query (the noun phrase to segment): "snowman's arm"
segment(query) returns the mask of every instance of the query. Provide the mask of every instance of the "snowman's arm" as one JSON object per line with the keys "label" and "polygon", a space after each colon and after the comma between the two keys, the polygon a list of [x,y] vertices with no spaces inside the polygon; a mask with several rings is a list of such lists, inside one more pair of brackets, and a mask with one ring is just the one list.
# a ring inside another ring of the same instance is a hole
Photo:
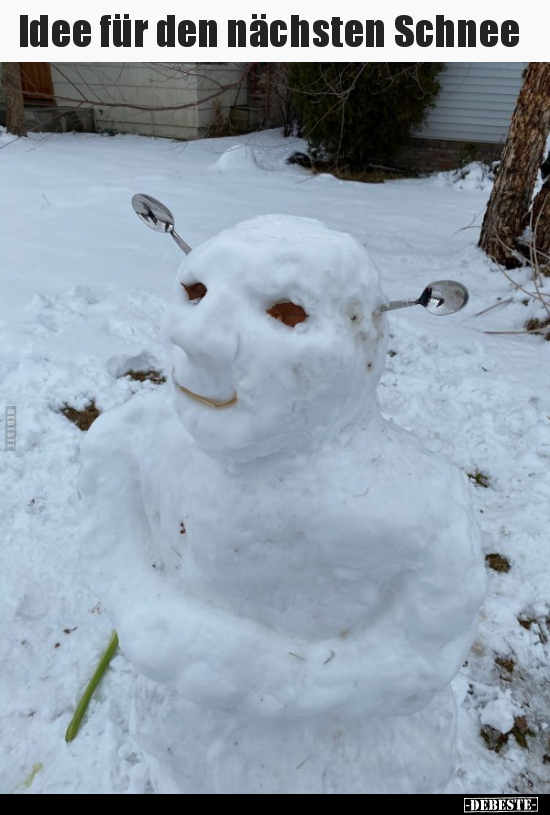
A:
{"label": "snowman's arm", "polygon": [[[325,697],[328,706],[343,707],[360,713],[405,714],[421,708],[449,683],[461,667],[475,635],[478,609],[484,595],[484,576],[473,559],[468,568],[455,575],[454,580],[442,580],[438,566],[426,565],[422,575],[407,576],[393,586],[387,604],[376,621],[359,621],[344,638],[338,638],[311,646],[306,653],[310,668],[306,671],[307,683],[312,692]],[[324,664],[328,650],[331,661]]]}
{"label": "snowman's arm", "polygon": [[[390,608],[375,622],[360,623],[347,634],[312,644],[304,644],[253,622],[208,606],[188,593],[185,597],[168,591],[154,575],[143,574],[133,593],[116,609],[115,618],[123,650],[139,670],[151,678],[178,688],[185,697],[208,708],[236,711],[253,715],[314,715],[321,712],[344,710],[358,716],[371,714],[394,715],[413,712],[428,703],[436,692],[444,688],[460,667],[472,639],[473,619],[466,620],[455,637],[436,636],[431,626],[411,631],[410,623],[417,611],[409,607],[410,617],[404,621],[405,607]],[[146,606],[139,597],[154,597]]]}
{"label": "snowman's arm", "polygon": [[191,701],[218,709],[270,712],[283,709],[299,660],[288,654],[294,644],[260,625],[210,606],[155,571],[156,558],[143,496],[144,486],[140,463],[143,453],[139,442],[132,442],[132,430],[143,423],[141,403],[125,406],[113,416],[105,414],[91,430],[84,444],[82,470],[79,481],[83,513],[83,565],[92,587],[101,597],[103,606],[118,632],[121,649],[141,672],[151,678],[178,688]]}
{"label": "snowman's arm", "polygon": [[135,573],[133,591],[118,601],[114,617],[124,651],[139,670],[151,678],[179,688],[183,696],[204,707],[261,715],[314,715],[321,712],[343,710],[356,715],[410,713],[428,703],[436,692],[448,683],[460,667],[473,637],[475,612],[480,599],[478,589],[465,588],[462,597],[454,601],[457,581],[437,586],[439,594],[435,597],[435,580],[439,575],[439,565],[425,567],[425,586],[419,588],[415,580],[393,588],[401,596],[397,603],[392,590],[377,620],[359,621],[348,633],[313,644],[305,644],[260,625],[207,605],[189,593],[182,597],[181,590],[171,590],[153,573]]}
{"label": "snowman's arm", "polygon": [[[460,473],[452,471],[446,473],[445,493],[439,496],[445,509],[431,538],[426,534],[426,545],[415,550],[410,565],[385,583],[377,615],[374,620],[359,620],[344,637],[310,647],[307,662],[316,667],[308,673],[310,687],[326,688],[327,697],[334,690],[334,703],[338,697],[343,705],[347,692],[348,704],[359,712],[377,702],[383,712],[405,713],[428,702],[435,693],[447,685],[461,667],[475,634],[477,614],[485,593],[485,571],[479,549],[479,531],[468,509],[469,499],[465,482]],[[399,533],[396,523],[381,537],[387,541],[390,553],[392,536]],[[329,648],[334,655],[326,666],[326,677],[318,666]],[[416,529],[427,528],[420,518]]]}

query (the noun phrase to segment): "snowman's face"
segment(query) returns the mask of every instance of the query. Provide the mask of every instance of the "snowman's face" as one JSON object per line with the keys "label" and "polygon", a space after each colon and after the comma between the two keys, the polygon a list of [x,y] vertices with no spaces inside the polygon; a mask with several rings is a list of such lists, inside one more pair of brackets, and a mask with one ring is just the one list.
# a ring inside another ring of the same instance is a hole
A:
{"label": "snowman's face", "polygon": [[166,350],[177,414],[200,448],[214,457],[241,462],[284,450],[293,450],[329,437],[375,408],[375,388],[383,367],[385,352],[385,319],[377,310],[384,300],[375,271],[363,247],[349,235],[331,231],[315,220],[284,216],[266,216],[253,219],[223,233],[192,252],[182,264],[165,326]]}

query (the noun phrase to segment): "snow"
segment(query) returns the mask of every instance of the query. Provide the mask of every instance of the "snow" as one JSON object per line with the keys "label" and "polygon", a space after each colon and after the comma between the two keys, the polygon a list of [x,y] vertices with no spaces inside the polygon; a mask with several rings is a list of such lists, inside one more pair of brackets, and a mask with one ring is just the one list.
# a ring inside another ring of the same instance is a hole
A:
{"label": "snow", "polygon": [[239,144],[231,146],[225,150],[215,162],[214,167],[221,173],[239,173],[245,170],[249,172],[257,167],[255,155],[253,148],[245,144]]}
{"label": "snow", "polygon": [[[178,231],[193,247],[248,218],[274,212],[312,217],[353,236],[369,249],[389,298],[414,297],[434,278],[456,278],[469,287],[472,300],[465,311],[438,321],[419,308],[390,315],[389,355],[378,393],[384,415],[415,433],[429,450],[447,455],[464,473],[487,472],[489,487],[469,485],[485,553],[502,553],[510,562],[509,572],[488,571],[489,587],[478,636],[453,687],[461,703],[458,718],[458,770],[448,792],[549,791],[543,756],[548,751],[548,517],[550,437],[547,343],[537,335],[486,335],[483,330],[520,330],[535,310],[475,247],[480,220],[489,190],[462,190],[427,179],[379,185],[356,184],[286,166],[283,157],[304,145],[268,132],[254,137],[181,144],[159,140],[85,135],[37,136],[22,141],[0,134],[1,185],[4,205],[0,226],[5,294],[0,303],[0,388],[3,405],[18,405],[17,452],[2,454],[0,509],[4,533],[1,583],[4,608],[0,646],[3,665],[0,790],[26,793],[151,793],[148,769],[128,728],[134,689],[145,706],[150,691],[122,655],[118,655],[91,706],[78,739],[66,746],[62,738],[75,706],[112,629],[98,599],[85,587],[79,554],[82,533],[77,489],[83,434],[59,412],[64,404],[83,407],[92,399],[107,415],[120,405],[136,417],[148,399],[169,405],[168,388],[119,376],[137,366],[162,368],[161,322],[181,256],[171,240],[146,231],[128,206],[132,193],[144,191],[166,202],[175,214]],[[511,738],[500,752],[489,751],[480,734],[483,712],[509,690],[512,714],[526,717],[531,732],[528,752]],[[240,144],[253,150],[256,166],[220,173],[216,163],[229,147]],[[513,274],[530,291],[528,270]],[[476,318],[476,313],[498,302],[504,304]],[[29,787],[19,786],[42,764]],[[130,441],[136,430],[130,418],[126,426]],[[159,746],[145,744],[151,755]]]}
{"label": "snow", "polygon": [[506,691],[496,699],[488,703],[481,712],[480,720],[482,724],[486,724],[502,733],[507,733],[514,727],[514,708],[511,695],[511,691]]}
{"label": "snow", "polygon": [[494,169],[479,161],[474,161],[458,169],[437,174],[432,177],[432,184],[439,186],[450,186],[460,191],[473,192],[490,192],[495,176]]}

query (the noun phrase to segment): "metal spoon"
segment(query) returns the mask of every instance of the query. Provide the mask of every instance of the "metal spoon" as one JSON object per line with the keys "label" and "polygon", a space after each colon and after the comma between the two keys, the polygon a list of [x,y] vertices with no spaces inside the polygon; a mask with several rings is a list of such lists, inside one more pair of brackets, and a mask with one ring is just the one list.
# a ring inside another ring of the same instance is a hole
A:
{"label": "metal spoon", "polygon": [[[417,305],[421,305],[434,315],[441,316],[457,312],[467,304],[469,297],[467,289],[460,282],[449,280],[440,280],[429,284],[424,290],[419,298],[414,300],[408,299],[393,301],[380,307],[381,312],[405,308]],[[170,234],[180,248],[187,254],[191,253],[191,248],[175,231],[173,214],[165,205],[153,197],[143,194],[135,194],[132,199],[132,206],[139,218],[150,228],[157,232]]]}
{"label": "metal spoon", "polygon": [[186,254],[191,253],[191,248],[176,232],[174,226],[174,217],[172,213],[166,206],[156,199],[150,196],[143,194],[135,194],[132,199],[132,205],[134,210],[140,219],[149,227],[157,232],[170,234],[180,248]]}
{"label": "metal spoon", "polygon": [[454,313],[465,307],[469,299],[469,293],[465,286],[458,281],[448,280],[440,280],[431,283],[426,287],[418,299],[413,300],[409,299],[394,301],[380,307],[381,312],[411,307],[419,304],[436,316],[442,316]]}

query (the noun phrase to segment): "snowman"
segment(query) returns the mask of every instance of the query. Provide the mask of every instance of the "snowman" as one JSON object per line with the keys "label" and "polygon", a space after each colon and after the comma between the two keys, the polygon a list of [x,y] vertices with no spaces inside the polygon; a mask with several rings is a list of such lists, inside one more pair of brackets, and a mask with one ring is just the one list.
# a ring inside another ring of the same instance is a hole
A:
{"label": "snowman", "polygon": [[94,587],[119,634],[121,648],[138,673],[131,728],[146,759],[156,792],[194,794],[360,794],[441,792],[452,775],[456,711],[450,683],[461,666],[475,634],[477,612],[484,594],[484,571],[465,479],[449,462],[427,451],[415,437],[382,417],[375,394],[386,356],[386,301],[367,251],[353,238],[309,219],[277,215],[254,218],[222,233],[188,254],[179,271],[163,329],[170,386],[131,399],[126,405],[99,418],[87,436],[81,485],[90,527],[84,556]]}

